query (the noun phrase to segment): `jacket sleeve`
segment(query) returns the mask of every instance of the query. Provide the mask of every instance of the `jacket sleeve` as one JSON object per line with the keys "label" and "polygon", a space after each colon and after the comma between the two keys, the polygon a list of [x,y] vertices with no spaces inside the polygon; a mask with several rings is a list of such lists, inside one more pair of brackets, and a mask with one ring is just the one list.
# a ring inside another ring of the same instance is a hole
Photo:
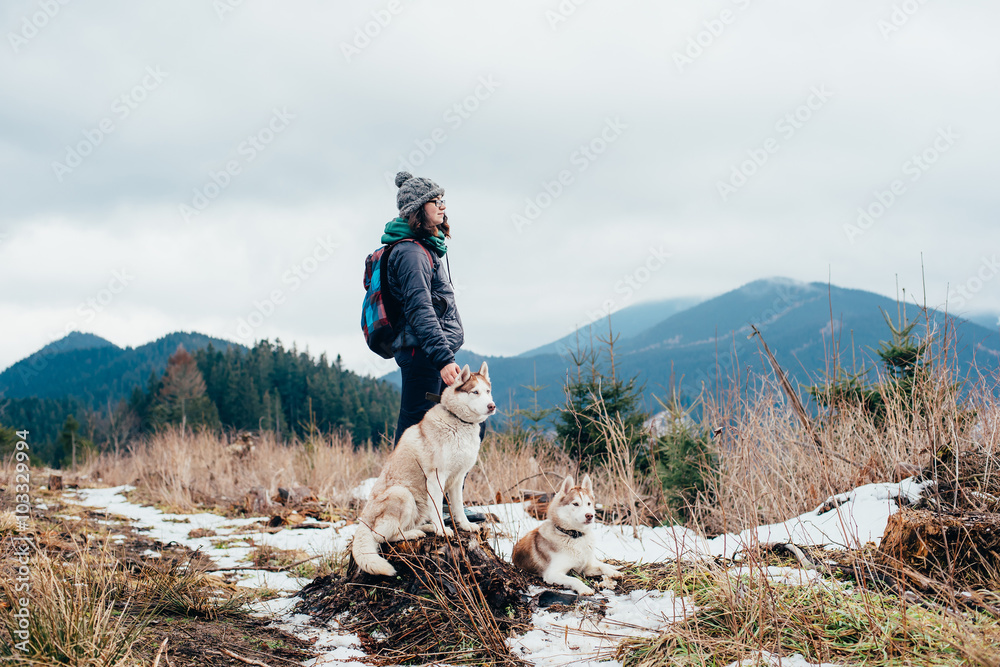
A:
{"label": "jacket sleeve", "polygon": [[420,341],[421,348],[438,371],[454,361],[454,355],[450,348],[433,305],[431,286],[433,271],[433,264],[424,250],[413,243],[403,243],[395,247],[390,257],[390,270],[395,276],[398,289],[395,295],[402,304],[404,317]]}

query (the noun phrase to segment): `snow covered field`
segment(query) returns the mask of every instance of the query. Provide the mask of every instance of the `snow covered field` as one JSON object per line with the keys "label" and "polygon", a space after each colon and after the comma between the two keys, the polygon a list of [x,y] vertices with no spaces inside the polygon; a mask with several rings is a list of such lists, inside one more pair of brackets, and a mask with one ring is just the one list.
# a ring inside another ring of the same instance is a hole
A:
{"label": "snow covered field", "polygon": [[[897,484],[868,484],[788,521],[706,540],[690,530],[680,526],[640,527],[635,537],[631,527],[596,526],[597,541],[602,558],[646,563],[719,556],[731,558],[746,544],[776,542],[806,546],[825,545],[829,548],[852,548],[880,540],[890,515],[898,511],[897,496],[914,502],[926,484],[907,480]],[[103,489],[82,489],[64,494],[67,501],[129,519],[136,529],[160,543],[176,542],[209,556],[220,568],[251,567],[244,559],[256,546],[267,545],[286,550],[300,550],[311,556],[344,552],[357,526],[340,521],[321,528],[288,528],[275,532],[265,531],[261,518],[230,519],[209,513],[178,515],[131,503],[123,496],[129,486]],[[603,618],[577,612],[557,612],[541,609],[533,617],[533,629],[509,643],[517,656],[538,665],[619,665],[608,657],[624,636],[652,635],[690,611],[690,604],[665,592],[634,591],[624,596],[605,589],[598,594],[609,601]],[[309,616],[290,614],[297,599],[293,594],[309,582],[283,573],[247,570],[240,585],[286,591],[290,596],[259,604],[255,613],[275,618],[289,632],[308,639],[315,638],[320,657],[303,664],[310,666],[359,665],[358,639],[333,627],[319,628],[309,625]],[[489,505],[479,508],[501,519],[490,542],[497,553],[508,560],[516,539],[541,523],[526,512],[522,504]],[[770,576],[776,581],[808,585],[818,575],[789,568],[771,568]],[[214,537],[189,537],[194,528],[215,531]],[[806,665],[794,658],[781,658],[782,665]],[[261,530],[247,529],[257,524]],[[309,518],[304,525],[316,522]]]}

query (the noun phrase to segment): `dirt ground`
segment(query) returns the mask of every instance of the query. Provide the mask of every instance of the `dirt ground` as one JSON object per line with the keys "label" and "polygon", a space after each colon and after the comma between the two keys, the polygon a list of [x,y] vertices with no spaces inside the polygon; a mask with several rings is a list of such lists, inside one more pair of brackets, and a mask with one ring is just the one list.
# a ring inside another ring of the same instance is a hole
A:
{"label": "dirt ground", "polygon": [[[116,610],[128,617],[145,618],[149,621],[133,646],[133,658],[140,664],[150,665],[166,638],[159,664],[165,667],[194,667],[255,664],[296,665],[316,655],[310,644],[280,629],[270,620],[253,616],[236,605],[223,605],[213,612],[212,599],[252,599],[252,592],[239,590],[222,576],[214,575],[205,581],[218,582],[198,591],[208,606],[197,604],[186,610],[177,604],[166,605],[163,600],[137,598],[116,603]],[[19,537],[30,536],[39,552],[56,562],[71,563],[102,555],[129,582],[128,589],[141,590],[151,577],[168,577],[179,570],[197,576],[215,567],[207,556],[177,544],[161,544],[136,531],[127,521],[113,515],[63,502],[58,494],[37,489],[31,496],[46,503],[47,509],[33,509],[31,528],[28,533],[17,533]],[[15,533],[6,529],[0,536],[0,571],[6,577],[15,565],[10,544]],[[0,508],[11,507],[9,489],[0,489]],[[0,598],[0,614],[10,609],[6,600]],[[160,558],[152,556],[149,551],[159,552]],[[112,535],[125,538],[110,539]]]}

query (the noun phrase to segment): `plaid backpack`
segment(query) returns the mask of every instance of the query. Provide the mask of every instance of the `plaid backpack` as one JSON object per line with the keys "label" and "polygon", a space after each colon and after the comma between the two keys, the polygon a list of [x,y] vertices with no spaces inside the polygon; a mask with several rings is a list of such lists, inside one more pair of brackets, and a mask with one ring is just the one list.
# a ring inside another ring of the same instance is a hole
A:
{"label": "plaid backpack", "polygon": [[402,304],[392,295],[388,285],[388,261],[391,250],[396,244],[407,241],[413,241],[427,253],[429,260],[433,263],[430,253],[424,246],[414,239],[404,239],[377,249],[367,257],[365,262],[364,285],[366,292],[362,306],[361,326],[368,346],[372,351],[387,359],[393,358],[392,345],[399,332],[394,329],[394,323],[398,322],[402,314]]}

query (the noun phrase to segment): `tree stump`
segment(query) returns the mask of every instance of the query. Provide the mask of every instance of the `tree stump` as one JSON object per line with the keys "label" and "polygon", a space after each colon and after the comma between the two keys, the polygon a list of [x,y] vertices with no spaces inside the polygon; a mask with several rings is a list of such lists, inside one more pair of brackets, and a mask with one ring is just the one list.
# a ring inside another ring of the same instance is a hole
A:
{"label": "tree stump", "polygon": [[294,506],[305,502],[316,501],[316,496],[309,488],[301,486],[296,486],[291,489],[280,487],[278,489],[278,498],[281,503],[286,506]]}
{"label": "tree stump", "polygon": [[460,651],[464,660],[475,654],[475,660],[491,664],[519,664],[506,647],[506,640],[515,630],[523,631],[531,613],[531,600],[527,594],[528,583],[520,572],[499,557],[478,534],[460,533],[455,537],[430,536],[420,539],[382,545],[382,554],[397,570],[397,576],[391,578],[371,575],[361,571],[351,558],[344,575],[319,577],[298,593],[302,600],[295,610],[324,623],[336,616],[347,631],[357,633],[367,653],[397,662],[458,661]]}
{"label": "tree stump", "polygon": [[957,583],[961,587],[986,588],[993,590],[1000,588],[1000,514],[982,513],[938,513],[927,510],[904,509],[890,516],[878,551],[886,565],[890,567],[902,565],[933,579],[949,584]]}
{"label": "tree stump", "polygon": [[257,486],[250,489],[244,499],[244,508],[247,513],[251,515],[259,515],[268,513],[271,506],[271,502],[267,490],[263,487]]}

